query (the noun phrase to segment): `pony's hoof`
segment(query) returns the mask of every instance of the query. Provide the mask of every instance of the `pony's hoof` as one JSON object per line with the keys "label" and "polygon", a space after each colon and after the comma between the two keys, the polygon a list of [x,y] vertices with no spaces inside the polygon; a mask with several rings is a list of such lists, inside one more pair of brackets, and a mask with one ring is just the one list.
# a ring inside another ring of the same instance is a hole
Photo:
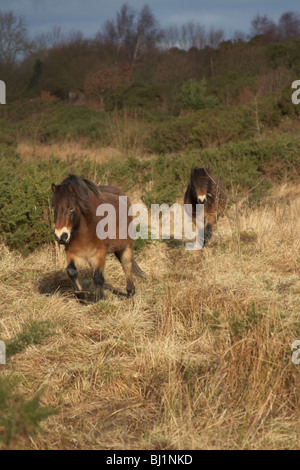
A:
{"label": "pony's hoof", "polygon": [[84,293],[79,291],[75,291],[74,293],[77,299],[80,300],[85,300],[85,295]]}
{"label": "pony's hoof", "polygon": [[130,291],[127,291],[127,299],[132,299],[135,294],[135,288],[133,287],[134,288]]}
{"label": "pony's hoof", "polygon": [[96,295],[95,301],[96,303],[100,301],[105,300],[105,296],[103,294],[101,295]]}

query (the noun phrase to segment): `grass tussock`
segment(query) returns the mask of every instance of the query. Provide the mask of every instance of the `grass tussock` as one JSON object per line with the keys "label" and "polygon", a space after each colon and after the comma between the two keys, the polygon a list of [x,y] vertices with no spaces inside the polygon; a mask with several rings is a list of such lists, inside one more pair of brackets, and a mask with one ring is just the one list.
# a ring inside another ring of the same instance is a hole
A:
{"label": "grass tussock", "polygon": [[[156,241],[144,246],[136,255],[139,263],[149,279],[136,282],[137,292],[133,302],[116,295],[111,289],[106,289],[106,299],[96,304],[90,300],[85,306],[73,299],[71,286],[64,271],[64,253],[50,246],[25,258],[1,246],[0,269],[0,337],[15,348],[2,369],[3,376],[18,377],[18,393],[30,401],[42,388],[41,405],[59,411],[43,420],[42,428],[35,433],[20,431],[4,442],[3,447],[41,449],[296,449],[300,447],[299,409],[299,367],[291,362],[291,343],[300,337],[299,319],[300,225],[299,219],[300,197],[298,186],[276,187],[259,207],[250,206],[247,202],[232,205],[220,221],[209,246],[200,252],[187,252],[182,245],[175,247],[165,241]],[[125,290],[124,274],[114,258],[108,258],[105,274],[106,281],[115,288]],[[83,271],[83,287],[93,295],[93,286],[89,271]]]}

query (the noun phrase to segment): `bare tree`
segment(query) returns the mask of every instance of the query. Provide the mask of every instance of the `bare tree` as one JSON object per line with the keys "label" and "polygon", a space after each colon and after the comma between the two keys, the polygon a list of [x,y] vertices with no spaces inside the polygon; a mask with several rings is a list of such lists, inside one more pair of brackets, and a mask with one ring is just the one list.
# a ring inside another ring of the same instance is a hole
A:
{"label": "bare tree", "polygon": [[122,49],[126,51],[128,60],[133,64],[141,55],[157,45],[162,38],[162,31],[159,26],[158,22],[146,4],[139,13],[125,3],[117,13],[115,20],[108,20],[97,35],[96,39],[100,40],[105,43],[113,44],[117,47],[117,56]]}
{"label": "bare tree", "polygon": [[101,31],[98,32],[95,37],[96,41],[99,41],[110,44],[113,44],[117,43],[117,32],[113,21],[111,20],[107,20],[102,27]]}
{"label": "bare tree", "polygon": [[17,60],[21,59],[30,52],[32,45],[29,39],[26,22],[23,16],[18,17],[11,11],[7,12],[0,12],[0,62],[7,66],[11,66],[15,64]]}
{"label": "bare tree", "polygon": [[159,26],[158,22],[155,18],[148,5],[145,5],[140,12],[137,20],[137,24],[135,38],[135,46],[133,56],[133,64],[142,52],[148,51],[155,47],[156,45],[161,39],[163,35],[162,31]]}
{"label": "bare tree", "polygon": [[177,25],[168,25],[164,30],[162,39],[163,47],[166,49],[170,49],[173,47],[178,47],[179,45],[179,35],[180,37],[179,29]]}
{"label": "bare tree", "polygon": [[179,27],[176,25],[172,25],[166,28],[164,35],[164,44],[169,47],[173,47],[176,46],[182,49],[187,50],[193,47],[200,49],[202,49],[208,46],[212,48],[217,48],[224,39],[224,33],[223,29],[211,28],[208,32],[202,24],[191,21],[186,23],[185,23]]}
{"label": "bare tree", "polygon": [[188,29],[187,24],[183,24],[180,29],[179,41],[179,45],[181,49],[187,50],[189,48],[189,44]]}
{"label": "bare tree", "polygon": [[253,37],[257,35],[264,35],[268,33],[273,29],[275,29],[275,23],[270,19],[269,19],[267,15],[261,15],[257,14],[253,19],[251,22],[251,25],[250,36]]}
{"label": "bare tree", "polygon": [[186,26],[188,35],[189,43],[189,48],[192,47],[196,47],[199,49],[201,49],[205,47],[207,43],[207,35],[205,29],[206,28],[199,23],[189,22]]}
{"label": "bare tree", "polygon": [[164,32],[163,41],[165,48],[178,47],[182,49],[187,50],[193,47],[197,47],[199,49],[203,49],[207,44],[207,34],[203,25],[191,21],[186,23],[185,23],[179,27],[176,25],[171,25],[166,28]]}
{"label": "bare tree", "polygon": [[81,31],[77,30],[73,30],[67,33],[63,31],[62,27],[59,25],[54,25],[49,31],[38,35],[34,39],[34,47],[36,51],[51,49],[51,48],[60,47],[71,43],[84,41],[83,35]]}
{"label": "bare tree", "polygon": [[132,44],[134,40],[135,32],[135,28],[134,21],[136,14],[134,10],[126,3],[121,6],[120,12],[117,12],[116,24],[118,47],[118,53],[121,47],[125,45],[125,48],[131,48]]}
{"label": "bare tree", "polygon": [[248,39],[248,34],[243,31],[238,30],[234,32],[233,37],[233,41],[236,42],[246,42]]}
{"label": "bare tree", "polygon": [[251,27],[250,31],[249,38],[253,38],[259,36],[263,38],[266,42],[274,41],[278,40],[279,36],[278,31],[278,26],[266,15],[261,15],[257,14],[253,19],[251,23]]}
{"label": "bare tree", "polygon": [[224,30],[220,28],[215,28],[211,27],[209,31],[207,37],[207,43],[209,47],[214,48],[214,49],[219,47],[220,43],[224,40],[225,33],[224,35]]}
{"label": "bare tree", "polygon": [[295,39],[300,37],[300,16],[298,13],[289,11],[290,12],[283,13],[280,18],[279,21],[278,26],[279,32],[281,39],[286,40],[291,39]]}
{"label": "bare tree", "polygon": [[54,25],[48,32],[42,33],[36,36],[34,42],[36,51],[37,50],[44,50],[59,46],[65,44],[66,40],[65,34],[64,34],[60,25]]}

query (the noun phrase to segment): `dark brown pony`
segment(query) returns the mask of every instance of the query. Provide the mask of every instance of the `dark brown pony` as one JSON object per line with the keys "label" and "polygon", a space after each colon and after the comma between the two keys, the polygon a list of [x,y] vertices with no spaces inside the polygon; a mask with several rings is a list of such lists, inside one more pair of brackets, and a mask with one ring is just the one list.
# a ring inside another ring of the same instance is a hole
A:
{"label": "dark brown pony", "polygon": [[212,235],[212,231],[218,217],[223,214],[227,204],[227,195],[223,183],[218,179],[211,175],[209,168],[193,168],[191,171],[190,181],[187,187],[184,198],[184,204],[192,204],[192,217],[194,222],[196,222],[196,204],[204,204],[204,245],[209,241]]}
{"label": "dark brown pony", "polygon": [[[127,198],[127,205],[120,206],[123,213],[121,218],[124,222],[124,227],[119,226],[119,196],[126,196],[123,192],[117,188],[110,186],[98,186],[89,180],[80,178],[75,175],[70,175],[58,185],[52,184],[53,197],[52,202],[52,207],[54,211],[55,238],[58,243],[65,246],[67,265],[67,272],[73,283],[75,292],[78,298],[84,298],[84,294],[78,279],[78,268],[83,262],[87,262],[92,268],[96,292],[96,301],[104,297],[104,268],[107,253],[114,253],[125,271],[127,296],[131,297],[135,292],[133,280],[133,273],[140,277],[146,276],[134,260],[132,251],[134,240],[128,235],[128,227],[133,218],[127,214],[131,203]],[[102,239],[98,237],[96,232],[97,224],[105,217],[96,215],[97,208],[102,204],[111,204],[116,210],[116,229],[115,236]],[[123,232],[122,239],[119,232]]]}

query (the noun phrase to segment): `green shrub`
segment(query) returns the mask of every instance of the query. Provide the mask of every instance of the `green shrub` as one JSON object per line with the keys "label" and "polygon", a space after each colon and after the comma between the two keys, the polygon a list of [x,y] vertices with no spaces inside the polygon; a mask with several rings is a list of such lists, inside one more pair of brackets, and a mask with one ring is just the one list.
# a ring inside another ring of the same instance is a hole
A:
{"label": "green shrub", "polygon": [[0,122],[0,140],[1,144],[0,145],[11,145],[13,146],[15,142],[16,130],[16,126],[11,122],[6,119],[1,119]]}
{"label": "green shrub", "polygon": [[105,163],[98,166],[97,179],[101,181],[103,175],[108,182],[108,183],[121,188],[122,190],[126,191],[134,189],[141,189],[145,183],[151,179],[152,175],[151,171],[152,161],[142,161],[137,158],[138,157],[130,156],[125,159],[112,159]]}
{"label": "green shrub", "polygon": [[57,412],[58,411],[48,406],[41,406],[40,401],[42,393],[40,390],[32,399],[26,399],[18,392],[16,380],[10,376],[4,376],[0,378],[0,442],[7,446],[14,440],[18,439],[20,444],[20,439],[27,438],[35,433],[39,428],[40,422]]}
{"label": "green shrub", "polygon": [[266,52],[267,64],[274,69],[276,69],[280,67],[284,67],[288,69],[293,69],[298,75],[300,72],[300,62],[299,55],[300,39],[285,41],[278,43],[273,43],[266,46]]}
{"label": "green shrub", "polygon": [[16,354],[20,353],[28,347],[28,346],[33,345],[42,344],[46,338],[53,335],[54,333],[53,325],[48,321],[32,321],[31,323],[26,325],[20,333],[15,337],[6,342],[6,355],[7,359]]}
{"label": "green shrub", "polygon": [[257,89],[257,84],[260,78],[260,75],[252,76],[246,76],[241,73],[234,73],[231,71],[227,72],[210,79],[208,82],[208,92],[213,94],[218,99],[219,103],[228,106],[237,104],[241,102],[241,97],[242,95],[244,100],[245,92],[250,92],[249,101],[251,98],[251,93],[254,97]]}
{"label": "green shrub", "polygon": [[159,85],[153,85],[147,86],[136,83],[129,86],[123,87],[117,90],[110,93],[106,101],[105,106],[107,111],[112,111],[116,109],[128,108],[129,109],[138,109],[149,110],[155,108],[161,101],[161,91]]}
{"label": "green shrub", "polygon": [[189,152],[185,154],[165,155],[160,155],[153,161],[152,166],[153,181],[151,190],[145,191],[142,197],[143,201],[149,208],[151,204],[162,204],[164,203],[171,204],[175,202],[177,198],[181,196],[185,186],[189,179],[191,167],[199,166],[199,154]]}
{"label": "green shrub", "polygon": [[212,109],[205,109],[175,118],[172,118],[165,122],[155,125],[151,136],[148,140],[148,150],[160,153],[177,152],[189,149],[202,149],[213,145],[218,146],[230,141],[235,141],[248,138],[255,135],[255,126],[254,117],[248,108],[236,107],[227,108],[219,107]]}
{"label": "green shrub", "polygon": [[211,108],[217,105],[217,98],[214,96],[207,96],[207,82],[205,78],[200,81],[197,81],[192,79],[188,81],[183,83],[179,92],[176,98],[176,104],[179,109],[188,109],[197,110],[205,108]]}
{"label": "green shrub", "polygon": [[276,104],[276,107],[281,116],[288,116],[292,118],[297,119],[299,118],[300,110],[300,106],[293,103],[291,98],[292,94],[295,90],[291,88],[291,87],[290,83],[289,86],[281,92]]}
{"label": "green shrub", "polygon": [[66,139],[76,139],[80,137],[87,137],[91,143],[103,137],[102,129],[105,123],[105,112],[92,110],[85,106],[60,105],[60,104],[56,106],[56,110],[48,116],[45,116],[40,129],[40,140],[43,141]]}
{"label": "green shrub", "polygon": [[239,313],[238,317],[234,315],[229,315],[228,320],[231,335],[233,339],[241,340],[248,332],[253,330],[263,319],[264,313],[256,309],[254,302],[253,301],[250,309],[242,314]]}
{"label": "green shrub", "polygon": [[0,107],[0,117],[2,124],[5,123],[4,128],[7,128],[7,133],[12,134],[16,137],[23,137],[36,140],[38,142],[46,142],[65,139],[77,139],[81,137],[87,137],[91,143],[92,141],[105,139],[105,112],[91,109],[86,106],[75,106],[61,102],[33,101],[24,100],[5,106],[5,113]]}

